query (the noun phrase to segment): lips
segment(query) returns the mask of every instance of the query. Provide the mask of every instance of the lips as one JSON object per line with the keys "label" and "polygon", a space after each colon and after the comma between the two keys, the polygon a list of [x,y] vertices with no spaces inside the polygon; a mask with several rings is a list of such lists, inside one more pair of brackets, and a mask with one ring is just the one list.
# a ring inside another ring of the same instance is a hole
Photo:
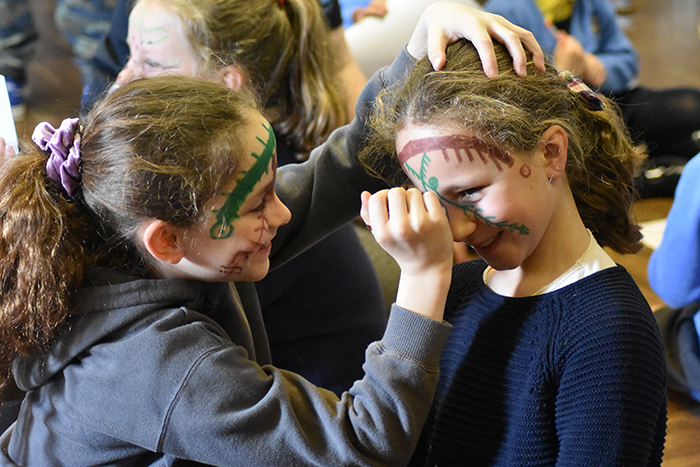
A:
{"label": "lips", "polygon": [[487,239],[481,241],[475,242],[470,242],[470,244],[473,248],[478,249],[484,249],[489,247],[503,235],[503,231],[501,230],[495,235]]}
{"label": "lips", "polygon": [[260,247],[256,253],[260,254],[264,254],[266,255],[270,253],[271,247],[271,242],[269,242],[265,245]]}

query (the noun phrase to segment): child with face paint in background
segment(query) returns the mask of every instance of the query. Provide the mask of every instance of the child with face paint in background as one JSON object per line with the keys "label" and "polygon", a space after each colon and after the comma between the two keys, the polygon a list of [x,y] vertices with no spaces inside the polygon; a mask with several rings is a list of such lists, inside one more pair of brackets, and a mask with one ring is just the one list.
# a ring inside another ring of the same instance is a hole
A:
{"label": "child with face paint in background", "polygon": [[[115,81],[119,86],[135,78],[171,74],[194,76],[221,83],[234,90],[250,88],[258,92],[264,104],[263,113],[272,124],[277,140],[277,157],[279,166],[302,161],[310,150],[324,142],[332,130],[349,122],[346,90],[340,87],[327,25],[317,0],[143,0],[138,0],[129,16],[129,32],[127,40],[132,55]],[[362,366],[366,345],[382,337],[388,312],[374,267],[352,224],[348,223],[256,284],[269,337],[273,361],[276,366],[302,374],[316,384],[340,394],[363,375]]]}
{"label": "child with face paint in background", "polygon": [[121,87],[91,111],[82,130],[76,119],[68,119],[57,129],[41,124],[33,134],[37,145],[24,145],[19,154],[5,161],[0,178],[0,284],[0,323],[3,384],[11,361],[14,380],[26,393],[17,422],[0,437],[0,465],[405,465],[417,439],[435,387],[439,354],[451,327],[441,320],[452,264],[452,243],[447,220],[436,196],[415,190],[395,193],[389,218],[370,218],[383,244],[405,271],[383,339],[367,348],[366,376],[340,398],[294,374],[272,367],[253,283],[265,275],[270,264],[286,260],[358,214],[361,188],[375,189],[384,185],[368,176],[354,156],[366,133],[365,120],[379,89],[399,85],[426,49],[439,68],[444,61],[443,45],[462,36],[474,40],[483,51],[489,73],[495,72],[489,31],[513,49],[520,74],[525,69],[521,40],[539,52],[530,34],[496,17],[445,3],[427,9],[411,41],[394,63],[369,83],[358,106],[358,120],[338,130],[305,163],[276,168],[274,131],[247,95],[204,80],[171,76],[138,80]]}
{"label": "child with face paint in background", "polygon": [[[444,318],[454,326],[441,360],[441,374],[433,408],[411,465],[523,466],[528,465],[660,465],[665,435],[666,407],[664,354],[654,317],[642,293],[624,268],[614,263],[602,246],[624,254],[637,252],[641,236],[629,210],[636,196],[632,181],[644,158],[643,148],[633,146],[613,102],[590,91],[579,80],[550,66],[545,73],[531,72],[522,80],[508,70],[505,49],[496,45],[500,74],[493,80],[483,75],[473,46],[464,42],[448,47],[446,67],[435,72],[428,61],[420,61],[402,89],[381,95],[371,125],[374,130],[361,159],[378,174],[395,182],[408,178],[421,192],[437,194],[447,212],[454,241],[467,244],[482,258],[455,265]],[[386,191],[365,197],[364,212],[381,211]],[[383,155],[391,149],[398,155],[390,164]]]}

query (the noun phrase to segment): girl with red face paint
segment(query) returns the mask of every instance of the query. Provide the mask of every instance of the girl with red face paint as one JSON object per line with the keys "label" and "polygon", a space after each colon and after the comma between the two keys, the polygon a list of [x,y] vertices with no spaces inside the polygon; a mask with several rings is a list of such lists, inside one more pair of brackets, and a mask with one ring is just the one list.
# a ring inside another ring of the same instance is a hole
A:
{"label": "girl with red face paint", "polygon": [[[633,146],[614,103],[592,92],[575,77],[549,67],[545,73],[531,72],[522,80],[509,70],[506,50],[497,46],[500,74],[493,80],[483,74],[474,48],[465,42],[449,46],[446,67],[436,72],[427,61],[420,62],[402,89],[386,92],[378,102],[363,160],[376,172],[396,182],[408,181],[422,192],[436,194],[446,210],[454,240],[469,246],[481,258],[455,265],[445,316],[454,327],[441,362],[441,375],[434,406],[412,465],[618,465],[659,466],[663,449],[666,413],[664,354],[654,316],[632,277],[612,260],[604,248],[629,254],[639,250],[641,235],[630,209],[636,194],[632,183],[644,159],[644,148]],[[371,197],[365,193],[365,211],[384,205],[384,191]],[[387,150],[398,156],[387,162]]]}

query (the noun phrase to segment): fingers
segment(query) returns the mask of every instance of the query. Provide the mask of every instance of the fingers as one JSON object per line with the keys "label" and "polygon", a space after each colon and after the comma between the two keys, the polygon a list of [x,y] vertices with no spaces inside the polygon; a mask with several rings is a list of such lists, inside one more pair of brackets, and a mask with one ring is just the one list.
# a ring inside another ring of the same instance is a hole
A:
{"label": "fingers", "polygon": [[375,237],[383,243],[389,241],[404,241],[409,237],[426,229],[429,225],[443,222],[447,223],[445,211],[438,197],[432,192],[422,193],[415,188],[406,189],[402,188],[394,188],[387,190],[383,190],[371,195],[367,192],[363,192],[361,196],[362,204],[360,214],[363,220],[369,227]]}
{"label": "fingers", "polygon": [[387,201],[389,190],[382,190],[370,196],[366,191],[362,193],[362,202],[361,214],[365,222],[370,228],[375,238],[382,233],[389,219],[389,210]]}
{"label": "fingers", "polygon": [[531,32],[512,23],[500,16],[497,16],[489,31],[490,36],[505,45],[513,59],[513,65],[516,72],[519,76],[526,76],[527,59],[524,51],[527,49],[532,55],[533,62],[536,68],[541,71],[545,71],[545,64],[544,53]]}
{"label": "fingers", "polygon": [[438,197],[435,193],[431,192],[427,192],[423,194],[422,200],[424,204],[426,209],[432,218],[438,217],[441,218],[446,216],[445,209]]}
{"label": "fingers", "polygon": [[369,213],[369,206],[368,206],[371,195],[368,191],[363,191],[361,194],[361,206],[360,215],[363,221],[371,231],[371,223]]}
{"label": "fingers", "polygon": [[536,68],[544,72],[545,67],[544,54],[532,33],[506,20],[505,18],[460,4],[449,2],[437,2],[428,6],[421,17],[408,45],[408,51],[415,58],[419,58],[426,52],[435,70],[441,69],[445,62],[445,50],[447,45],[461,38],[469,39],[477,49],[487,76],[494,77],[499,73],[492,43],[493,38],[504,44],[513,58],[513,66],[518,75],[525,76],[527,62],[525,49],[531,52]]}

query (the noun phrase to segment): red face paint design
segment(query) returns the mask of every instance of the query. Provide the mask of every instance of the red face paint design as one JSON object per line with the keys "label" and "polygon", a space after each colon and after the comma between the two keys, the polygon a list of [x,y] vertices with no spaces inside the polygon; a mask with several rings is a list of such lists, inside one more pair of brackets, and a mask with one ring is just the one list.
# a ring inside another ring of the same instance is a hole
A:
{"label": "red face paint design", "polygon": [[483,163],[487,163],[489,160],[493,161],[499,171],[502,171],[502,166],[513,167],[514,161],[510,155],[496,147],[487,143],[481,139],[462,135],[445,135],[447,136],[432,137],[413,140],[409,141],[398,155],[399,162],[403,165],[412,157],[416,155],[421,155],[433,151],[441,151],[446,161],[450,160],[448,151],[450,149],[459,162],[463,162],[463,153],[471,163],[478,157]]}

